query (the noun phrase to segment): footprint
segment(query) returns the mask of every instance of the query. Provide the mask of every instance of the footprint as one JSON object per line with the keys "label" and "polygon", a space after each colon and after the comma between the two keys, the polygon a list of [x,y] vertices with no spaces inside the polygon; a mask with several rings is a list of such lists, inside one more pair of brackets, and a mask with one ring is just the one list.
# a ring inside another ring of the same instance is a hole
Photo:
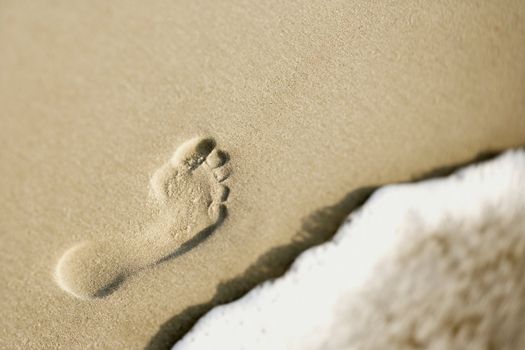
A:
{"label": "footprint", "polygon": [[60,259],[55,270],[55,277],[58,284],[62,289],[79,298],[99,298],[111,294],[127,279],[141,271],[151,268],[162,262],[183,254],[207,237],[221,222],[226,213],[225,201],[230,190],[221,183],[229,176],[229,168],[225,164],[229,158],[225,153],[215,148],[215,141],[210,138],[194,138],[179,146],[171,158],[154,173],[150,181],[150,192],[159,209],[157,219],[145,228],[137,238],[132,238],[128,241],[114,242],[115,241],[84,242],[71,247]]}

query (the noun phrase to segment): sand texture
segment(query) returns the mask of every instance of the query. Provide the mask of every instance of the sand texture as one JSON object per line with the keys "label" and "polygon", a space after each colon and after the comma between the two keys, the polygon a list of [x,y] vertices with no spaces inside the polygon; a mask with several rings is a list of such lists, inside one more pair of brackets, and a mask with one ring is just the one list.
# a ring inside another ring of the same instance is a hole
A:
{"label": "sand texture", "polygon": [[301,254],[283,277],[262,284],[237,301],[213,309],[175,346],[174,350],[208,349],[297,350],[401,350],[414,349],[437,350],[522,350],[525,346],[525,298],[525,149],[510,151],[490,161],[469,166],[446,178],[429,180],[418,183],[385,186],[375,192],[363,207],[351,214],[332,239]]}
{"label": "sand texture", "polygon": [[214,149],[215,142],[211,139],[194,138],[179,146],[169,161],[155,171],[150,181],[151,195],[160,207],[159,215],[135,237],[127,237],[122,241],[108,240],[96,242],[81,242],[68,249],[60,259],[55,270],[55,277],[58,284],[62,289],[79,298],[101,298],[112,294],[126,279],[177,257],[192,249],[204,240],[222,221],[226,213],[225,201],[229,193],[229,188],[219,183],[227,179],[229,172],[223,164],[227,157],[225,153]]}
{"label": "sand texture", "polygon": [[[370,186],[412,179],[437,168],[471,160],[481,153],[525,144],[525,4],[521,1],[289,1],[285,2],[221,1],[54,1],[4,0],[0,2],[0,276],[0,349],[149,349],[168,348],[209,308],[237,297],[266,278],[280,274],[301,250],[328,239],[348,212],[358,204]],[[228,157],[212,156],[209,147],[185,154],[195,140],[211,140],[215,150]],[[228,186],[229,196],[219,189]],[[207,212],[212,202],[216,212]]]}

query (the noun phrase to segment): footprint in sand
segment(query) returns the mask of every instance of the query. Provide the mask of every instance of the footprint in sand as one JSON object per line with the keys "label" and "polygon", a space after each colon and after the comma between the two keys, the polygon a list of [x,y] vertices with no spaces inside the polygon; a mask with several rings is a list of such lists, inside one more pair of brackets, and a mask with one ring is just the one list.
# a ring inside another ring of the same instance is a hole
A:
{"label": "footprint in sand", "polygon": [[221,183],[229,176],[229,171],[225,164],[227,160],[226,154],[215,148],[215,140],[208,138],[194,138],[179,146],[169,161],[160,167],[153,175],[150,181],[151,194],[159,208],[159,214],[156,220],[145,228],[138,237],[132,238],[128,241],[91,241],[78,244],[66,251],[57,264],[54,277],[61,288],[79,298],[100,298],[112,293],[125,280],[133,275],[186,252],[208,236],[222,220],[226,213],[225,201],[230,190]]}

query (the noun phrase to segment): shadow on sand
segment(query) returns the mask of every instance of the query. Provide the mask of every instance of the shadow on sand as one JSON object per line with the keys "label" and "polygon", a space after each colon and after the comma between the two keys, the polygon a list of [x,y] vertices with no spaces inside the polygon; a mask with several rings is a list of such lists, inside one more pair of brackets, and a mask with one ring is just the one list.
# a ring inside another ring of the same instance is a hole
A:
{"label": "shadow on sand", "polygon": [[[241,275],[219,285],[213,298],[207,302],[189,307],[162,324],[145,348],[147,350],[169,349],[190,330],[197,320],[215,306],[231,302],[241,297],[262,282],[282,276],[297,257],[305,250],[329,240],[336,232],[339,226],[351,212],[363,204],[379,186],[367,186],[353,191],[344,196],[340,201],[333,205],[319,209],[304,219],[301,228],[295,235],[291,243],[274,248],[263,255]],[[428,172],[415,176],[408,182],[425,180],[431,178],[441,177],[449,175],[458,169],[472,163],[488,160],[496,156],[500,152],[483,152],[470,161],[438,168]]]}

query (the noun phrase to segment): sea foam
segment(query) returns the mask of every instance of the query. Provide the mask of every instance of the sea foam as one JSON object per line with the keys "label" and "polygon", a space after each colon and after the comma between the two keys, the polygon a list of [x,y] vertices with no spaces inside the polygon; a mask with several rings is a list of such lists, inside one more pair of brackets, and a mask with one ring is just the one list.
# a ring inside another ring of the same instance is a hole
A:
{"label": "sea foam", "polygon": [[262,284],[237,301],[215,308],[202,318],[184,338],[175,345],[174,349],[400,349],[414,348],[435,349],[525,349],[525,336],[522,331],[525,318],[525,153],[521,150],[509,151],[490,161],[470,166],[448,177],[411,184],[390,185],[378,190],[361,209],[351,214],[331,241],[304,252],[282,278]]}

